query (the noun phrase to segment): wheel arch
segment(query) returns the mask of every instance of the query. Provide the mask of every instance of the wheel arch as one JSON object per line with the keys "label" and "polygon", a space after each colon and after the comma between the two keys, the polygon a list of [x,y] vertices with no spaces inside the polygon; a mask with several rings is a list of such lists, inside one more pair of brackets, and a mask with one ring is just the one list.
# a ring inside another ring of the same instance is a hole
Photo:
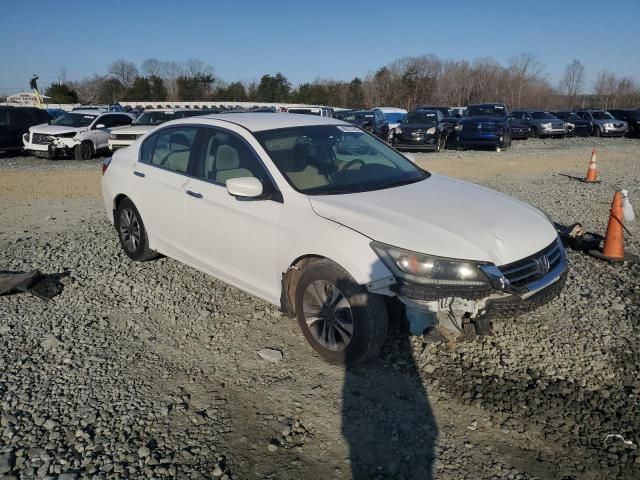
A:
{"label": "wheel arch", "polygon": [[315,262],[328,258],[318,254],[305,254],[297,257],[290,263],[286,271],[282,273],[282,285],[280,299],[281,310],[291,318],[295,318],[295,294],[297,286],[303,270],[309,265]]}

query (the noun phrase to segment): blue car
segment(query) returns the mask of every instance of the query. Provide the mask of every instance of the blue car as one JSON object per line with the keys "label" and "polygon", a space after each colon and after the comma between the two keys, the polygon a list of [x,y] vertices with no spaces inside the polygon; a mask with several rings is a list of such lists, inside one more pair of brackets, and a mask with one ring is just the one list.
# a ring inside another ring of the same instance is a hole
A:
{"label": "blue car", "polygon": [[505,104],[477,104],[468,106],[463,117],[460,120],[455,127],[457,148],[461,150],[471,147],[489,148],[499,151],[510,146],[512,141],[512,133],[508,121],[508,113]]}

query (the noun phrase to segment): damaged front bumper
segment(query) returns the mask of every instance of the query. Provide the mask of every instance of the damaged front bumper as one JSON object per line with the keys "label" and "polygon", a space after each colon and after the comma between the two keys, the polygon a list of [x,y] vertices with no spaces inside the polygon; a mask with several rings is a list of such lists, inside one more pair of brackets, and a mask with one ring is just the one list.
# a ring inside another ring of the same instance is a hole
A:
{"label": "damaged front bumper", "polygon": [[564,248],[559,238],[554,242],[534,255],[505,266],[484,265],[480,267],[490,281],[484,286],[475,287],[419,285],[395,279],[383,282],[367,285],[372,293],[382,293],[383,288],[389,294],[396,296],[404,305],[412,334],[421,335],[427,327],[441,326],[462,333],[464,323],[475,323],[476,319],[519,314],[535,309],[557,296],[565,282],[568,265]]}
{"label": "damaged front bumper", "polygon": [[74,149],[80,142],[76,137],[61,137],[57,136],[33,133],[26,133],[23,137],[23,144],[25,150],[38,154],[45,154],[49,156],[54,156],[59,154],[70,155],[72,154]]}

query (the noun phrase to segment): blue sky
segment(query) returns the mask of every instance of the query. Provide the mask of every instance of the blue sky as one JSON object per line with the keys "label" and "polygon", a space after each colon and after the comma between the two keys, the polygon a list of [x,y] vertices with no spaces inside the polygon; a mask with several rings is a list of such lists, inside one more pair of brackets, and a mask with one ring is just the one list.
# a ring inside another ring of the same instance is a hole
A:
{"label": "blue sky", "polygon": [[213,66],[218,77],[228,81],[249,81],[267,73],[282,72],[295,84],[320,78],[348,79],[364,75],[400,57],[432,53],[442,58],[471,60],[489,56],[504,64],[514,54],[530,51],[538,55],[551,82],[556,85],[567,63],[579,58],[587,68],[588,90],[598,70],[605,69],[640,80],[640,0],[615,0],[611,2],[588,0],[525,1],[461,0],[446,2],[395,0],[379,1],[315,0],[279,1],[111,0],[107,2],[78,1],[0,0],[0,93],[13,93],[28,87],[27,80],[34,72],[40,75],[42,87],[58,79],[61,67],[65,67],[68,79],[77,80],[94,73],[105,74],[108,63],[119,57],[138,63],[149,57],[181,61],[191,57],[200,59]]}

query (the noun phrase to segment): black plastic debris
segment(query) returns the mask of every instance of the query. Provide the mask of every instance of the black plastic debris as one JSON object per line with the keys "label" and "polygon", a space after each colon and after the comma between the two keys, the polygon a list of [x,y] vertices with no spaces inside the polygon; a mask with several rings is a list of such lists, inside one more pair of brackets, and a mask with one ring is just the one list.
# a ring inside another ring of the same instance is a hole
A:
{"label": "black plastic debris", "polygon": [[38,269],[26,272],[4,271],[0,271],[0,295],[7,295],[15,293],[29,292],[38,297],[45,300],[49,300],[62,292],[64,285],[59,281],[61,277],[68,275],[68,273],[58,274],[42,274]]}

